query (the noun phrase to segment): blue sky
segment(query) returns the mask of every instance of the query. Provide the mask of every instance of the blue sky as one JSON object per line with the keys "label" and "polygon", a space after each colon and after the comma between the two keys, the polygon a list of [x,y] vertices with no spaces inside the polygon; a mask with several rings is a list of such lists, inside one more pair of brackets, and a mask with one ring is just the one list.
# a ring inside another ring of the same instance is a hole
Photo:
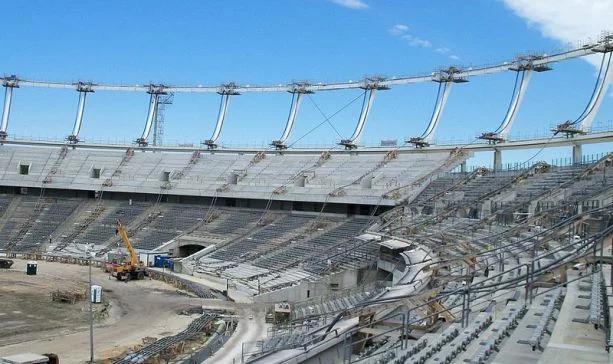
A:
{"label": "blue sky", "polygon": [[[5,31],[1,32],[0,72],[30,79],[138,84],[157,82],[173,85],[196,84],[216,85],[230,80],[243,84],[278,84],[304,79],[312,82],[357,80],[369,75],[395,76],[428,73],[440,67],[452,65],[479,65],[510,59],[520,53],[549,52],[562,48],[569,35],[557,36],[544,19],[530,17],[539,11],[522,5],[522,0],[474,0],[468,2],[452,0],[413,1],[337,0],[205,1],[151,1],[13,1],[0,3]],[[596,74],[595,67],[582,59],[555,65],[555,71],[535,75],[511,134],[544,133],[552,124],[576,117],[587,103]],[[476,78],[453,89],[438,132],[439,139],[471,139],[480,132],[498,127],[513,88],[513,73]],[[400,139],[421,134],[427,123],[434,102],[436,83],[398,87],[378,94],[362,141],[374,145],[384,138]],[[16,90],[9,131],[13,135],[60,138],[70,133],[76,111],[77,93],[73,91],[23,88]],[[261,145],[280,137],[290,103],[289,93],[258,95],[243,95],[232,99],[221,142],[230,145]],[[146,117],[148,94],[96,92],[88,98],[82,135],[83,140],[132,140],[140,134]],[[209,137],[213,129],[219,100],[217,95],[180,94],[166,112],[166,141],[198,142]],[[320,92],[311,97],[329,115],[358,95],[359,91]],[[298,138],[323,120],[310,100],[304,100],[291,140]],[[344,138],[351,134],[359,113],[359,101],[331,120]],[[301,143],[333,145],[340,137],[328,126],[324,125],[303,139]],[[607,96],[595,123],[613,120],[613,96]],[[601,145],[594,150],[610,149],[610,145]]]}

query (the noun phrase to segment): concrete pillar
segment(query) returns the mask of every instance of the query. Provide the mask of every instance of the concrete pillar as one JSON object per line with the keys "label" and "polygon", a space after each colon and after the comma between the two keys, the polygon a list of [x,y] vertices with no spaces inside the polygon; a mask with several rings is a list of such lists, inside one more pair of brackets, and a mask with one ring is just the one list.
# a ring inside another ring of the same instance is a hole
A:
{"label": "concrete pillar", "polygon": [[580,164],[582,161],[582,145],[578,144],[573,144],[572,155],[572,163],[575,164]]}
{"label": "concrete pillar", "polygon": [[363,177],[360,183],[362,189],[371,189],[372,187],[373,175],[371,174],[368,175]]}
{"label": "concrete pillar", "polygon": [[227,183],[229,184],[236,185],[238,181],[239,177],[238,173],[234,172],[233,172],[229,174],[227,178]]}
{"label": "concrete pillar", "polygon": [[298,187],[305,187],[306,181],[306,176],[302,175],[303,176],[300,176],[295,180],[294,185]]}
{"label": "concrete pillar", "polygon": [[502,168],[502,157],[501,152],[499,149],[495,149],[494,152],[494,160],[493,162],[494,170],[501,170]]}

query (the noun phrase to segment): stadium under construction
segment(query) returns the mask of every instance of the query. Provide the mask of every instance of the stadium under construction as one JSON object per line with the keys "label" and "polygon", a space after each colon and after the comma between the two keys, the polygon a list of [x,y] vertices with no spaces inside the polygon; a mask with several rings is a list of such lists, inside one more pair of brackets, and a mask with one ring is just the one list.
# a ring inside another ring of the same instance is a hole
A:
{"label": "stadium under construction", "polygon": [[[0,362],[14,360],[25,352],[53,353],[65,362],[82,362],[88,359],[119,363],[424,363],[611,362],[613,293],[613,153],[583,154],[584,145],[613,142],[613,130],[593,128],[612,76],[613,37],[607,34],[598,41],[556,54],[524,56],[491,66],[466,68],[448,67],[428,75],[395,78],[373,77],[350,83],[296,83],[280,86],[244,86],[232,83],[217,86],[121,85],[33,81],[9,75],[2,79],[5,95],[0,131],[0,254],[1,296],[14,298],[0,304]],[[555,126],[547,137],[531,139],[512,139],[510,132],[532,78],[543,72],[554,72],[556,63],[590,55],[601,59],[599,72],[584,111]],[[497,126],[485,126],[473,142],[460,145],[435,144],[435,136],[452,88],[469,87],[471,78],[502,72],[516,73],[507,113]],[[420,82],[434,83],[438,93],[425,132],[396,145],[366,146],[360,143],[377,94]],[[326,149],[294,148],[290,142],[303,97],[310,93],[361,89],[362,105],[352,136]],[[78,104],[73,130],[61,141],[26,140],[12,137],[9,126],[11,103],[25,87],[77,90]],[[225,148],[221,139],[231,99],[252,93],[289,93],[290,109],[282,134],[266,148]],[[81,127],[86,120],[86,101],[98,92],[129,92],[146,94],[150,103],[143,131],[131,145],[97,144],[80,138]],[[218,93],[220,101],[216,127],[201,147],[161,146],[154,139],[165,103],[185,93]],[[502,163],[502,154],[511,150],[539,150],[566,146],[569,159],[559,163],[541,162],[538,156],[511,165]],[[102,291],[104,306],[98,301],[76,310],[80,294],[93,281]],[[492,168],[467,168],[467,161],[480,151],[493,151]],[[90,312],[93,329],[89,337],[83,313]],[[139,273],[132,276],[114,274],[123,269]],[[42,325],[50,314],[57,326]],[[34,306],[31,300],[48,300],[49,304]]]}

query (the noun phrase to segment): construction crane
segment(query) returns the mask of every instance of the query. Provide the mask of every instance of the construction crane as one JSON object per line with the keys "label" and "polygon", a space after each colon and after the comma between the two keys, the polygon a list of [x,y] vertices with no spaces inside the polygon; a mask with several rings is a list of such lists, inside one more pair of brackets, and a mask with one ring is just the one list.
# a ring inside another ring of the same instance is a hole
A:
{"label": "construction crane", "polygon": [[142,262],[139,261],[138,256],[128,237],[127,232],[119,219],[115,222],[117,223],[116,234],[119,235],[129,254],[129,260],[123,263],[113,265],[111,272],[114,277],[118,280],[128,281],[134,279],[143,279],[147,273],[145,267]]}

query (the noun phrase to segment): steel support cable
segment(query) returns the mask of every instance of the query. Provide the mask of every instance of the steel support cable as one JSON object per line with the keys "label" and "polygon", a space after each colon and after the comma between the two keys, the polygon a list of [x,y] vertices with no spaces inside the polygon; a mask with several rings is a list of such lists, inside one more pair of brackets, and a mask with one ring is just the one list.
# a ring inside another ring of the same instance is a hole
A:
{"label": "steel support cable", "polygon": [[[595,106],[596,102],[600,95],[606,85],[604,85],[609,69],[613,52],[603,53],[603,55],[599,69],[598,77],[597,78],[590,98],[586,106],[580,116],[575,119],[570,125],[575,125],[579,123],[585,119],[593,110]],[[605,70],[605,60],[608,54],[609,58]],[[605,71],[603,76],[603,68]]]}
{"label": "steel support cable", "polygon": [[339,132],[337,129],[331,122],[327,116],[315,101],[310,95],[311,94],[307,94],[307,96],[314,106],[318,111],[324,118],[335,132],[342,140],[343,138],[343,137]]}
{"label": "steel support cable", "polygon": [[[295,144],[315,130],[325,123],[328,122],[339,113],[348,107],[363,95],[360,94],[355,98],[351,100],[346,104],[340,108],[329,117],[324,116],[324,120],[317,125],[302,136],[287,147],[290,148]],[[265,208],[263,212],[258,221],[259,224],[263,220],[272,204],[272,201],[275,194],[275,190],[273,190],[270,195]],[[329,195],[327,195],[325,200],[320,211],[319,216],[322,214],[327,204],[328,198],[329,200]],[[328,150],[328,152],[338,147],[339,146],[334,146]],[[293,176],[287,181],[289,182],[293,178]],[[286,185],[284,184],[282,187]]]}
{"label": "steel support cable", "polygon": [[[369,215],[369,219],[364,223],[364,227],[359,231],[361,232],[365,231],[367,227],[373,223],[373,218],[379,209],[382,201],[383,201],[384,197],[380,196],[379,200],[372,211]],[[326,206],[328,202],[330,195],[328,194],[320,210],[317,218],[313,222],[314,225],[323,213]],[[355,181],[339,187],[340,188],[345,188],[355,183]],[[405,142],[404,144],[393,149],[390,151],[397,151],[407,143]],[[335,255],[331,256],[332,257],[338,256],[344,254],[342,252]],[[359,245],[361,246],[366,245],[370,242],[365,242],[366,243]],[[360,180],[363,176],[359,178],[356,180]],[[323,259],[329,259],[329,256]],[[320,260],[315,263],[323,261],[324,260]],[[372,172],[369,171],[366,175]],[[325,117],[323,113],[321,114]]]}
{"label": "steel support cable", "polygon": [[[335,112],[329,117],[327,117],[320,123],[289,145],[288,148],[291,148],[295,144],[315,130],[325,123],[330,121],[333,117],[348,107],[358,99],[362,96],[358,94],[358,96],[350,101]],[[258,221],[259,224],[261,222],[268,212],[269,208],[271,207],[273,198],[275,194],[275,190],[273,190],[270,195],[265,209],[264,210]],[[324,202],[321,213],[325,207],[328,198],[326,198],[326,202]],[[334,146],[327,151],[333,150],[339,146]],[[294,178],[292,175],[288,181]],[[266,150],[260,151],[265,152]],[[284,184],[282,187],[286,185]]]}
{"label": "steel support cable", "polygon": [[338,114],[354,103],[357,100],[364,95],[366,91],[364,91],[364,92],[357,96],[328,117],[327,117],[321,122],[304,134],[299,138],[289,145],[288,148],[290,148],[305,137],[317,129],[322,125],[328,122]]}

